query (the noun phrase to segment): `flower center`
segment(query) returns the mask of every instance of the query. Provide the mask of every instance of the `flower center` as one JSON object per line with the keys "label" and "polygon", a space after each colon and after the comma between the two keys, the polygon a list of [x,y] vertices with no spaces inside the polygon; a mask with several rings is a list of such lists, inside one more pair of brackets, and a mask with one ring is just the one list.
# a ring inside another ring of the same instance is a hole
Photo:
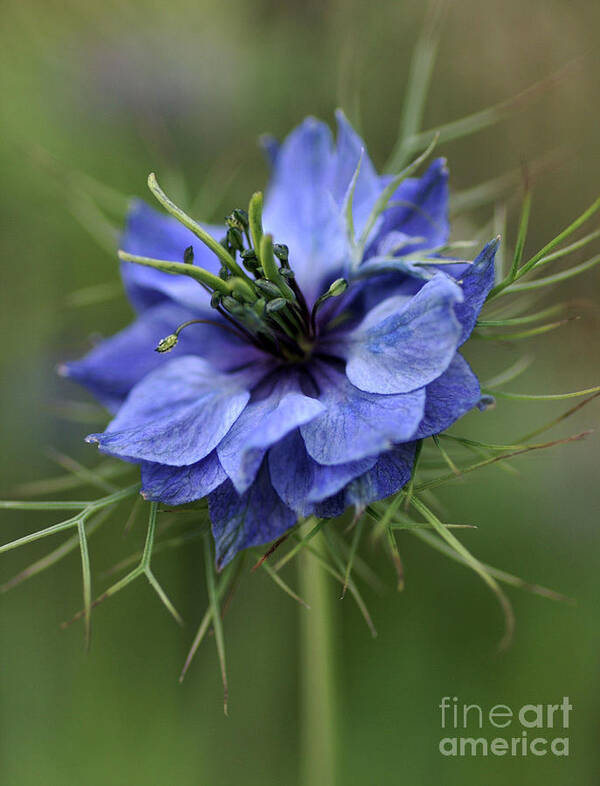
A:
{"label": "flower center", "polygon": [[237,207],[225,220],[227,228],[225,237],[218,243],[168,198],[151,175],[148,184],[161,204],[207,245],[221,260],[220,274],[215,275],[194,264],[193,246],[185,250],[182,262],[150,259],[120,251],[119,255],[124,260],[152,267],[165,272],[190,276],[211,293],[210,304],[224,320],[193,319],[180,325],[157,345],[156,352],[170,352],[176,345],[181,331],[197,323],[215,324],[287,363],[301,363],[310,358],[318,331],[317,314],[323,302],[344,292],[348,286],[344,279],[337,279],[316,301],[310,310],[290,265],[288,246],[274,242],[272,236],[264,233],[262,226],[262,195],[259,191],[253,195],[247,211]]}

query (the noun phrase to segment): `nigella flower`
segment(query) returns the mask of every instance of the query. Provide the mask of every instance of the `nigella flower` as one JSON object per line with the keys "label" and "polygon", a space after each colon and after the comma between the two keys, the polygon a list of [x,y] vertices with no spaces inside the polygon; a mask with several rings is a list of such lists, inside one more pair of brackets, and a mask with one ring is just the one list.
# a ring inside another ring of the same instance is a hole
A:
{"label": "nigella flower", "polygon": [[94,349],[85,359],[67,365],[64,372],[86,386],[116,415],[105,432],[87,437],[105,453],[140,465],[144,497],[174,506],[207,497],[220,566],[242,549],[274,540],[305,516],[335,517],[352,505],[360,511],[369,503],[397,492],[410,479],[417,441],[443,431],[481,401],[478,380],[458,350],[470,334],[492,284],[496,240],[486,246],[473,263],[447,264],[438,254],[448,241],[448,174],[443,158],[435,161],[421,178],[378,176],[354,130],[339,112],[337,142],[325,124],[308,118],[278,147],[270,146],[273,173],[262,213],[262,196],[255,194],[247,211],[235,210],[224,227],[200,227],[173,205],[153,180],[150,187],[174,218],[157,213],[140,201],[133,204],[122,242],[123,281],[138,318],[132,325]]}

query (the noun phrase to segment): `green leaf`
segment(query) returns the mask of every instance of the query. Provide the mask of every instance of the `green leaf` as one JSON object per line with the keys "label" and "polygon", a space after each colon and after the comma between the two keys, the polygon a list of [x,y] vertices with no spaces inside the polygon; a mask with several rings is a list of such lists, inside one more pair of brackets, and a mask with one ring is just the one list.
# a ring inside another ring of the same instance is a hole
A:
{"label": "green leaf", "polygon": [[354,531],[350,549],[350,551],[344,576],[344,581],[341,596],[342,600],[344,598],[348,587],[354,561],[364,526],[364,518],[360,515],[354,523]]}
{"label": "green leaf", "polygon": [[405,141],[403,153],[409,155],[426,146],[435,134],[439,134],[441,144],[456,140],[475,133],[490,127],[511,116],[514,112],[527,106],[531,99],[541,94],[543,90],[560,82],[579,61],[575,60],[569,63],[547,78],[534,83],[513,97],[492,106],[476,112],[454,121],[441,125],[434,129],[414,134]]}
{"label": "green leaf", "polygon": [[[518,269],[514,277],[508,276],[491,290],[487,298],[489,302],[510,287],[513,292],[544,285],[537,282],[531,282],[527,285],[522,284],[517,286],[513,283],[534,269],[543,258],[548,256],[553,250],[576,231],[600,209],[600,197],[594,203],[532,257]],[[549,276],[549,283],[554,283],[558,280],[575,275],[600,260],[600,255],[594,262],[590,260],[586,263],[587,267],[578,266],[577,272],[566,271],[558,275],[564,277],[559,279]]]}
{"label": "green leaf", "polygon": [[[312,546],[308,543],[306,547],[334,577],[341,581],[343,587],[345,582],[344,571],[345,567],[336,541],[334,531],[330,526],[323,530],[329,550],[331,556],[337,568],[330,566]],[[348,588],[369,628],[372,636],[376,637],[377,633],[371,617],[359,591],[353,579],[349,576],[348,581]]]}
{"label": "green leaf", "polygon": [[470,552],[434,514],[426,505],[417,498],[413,496],[411,503],[416,510],[431,524],[443,540],[461,557],[464,562],[476,572],[495,594],[504,614],[505,630],[503,637],[499,645],[500,650],[507,649],[512,639],[514,631],[514,615],[510,602],[495,579],[481,562],[473,556]]}
{"label": "green leaf", "polygon": [[574,406],[570,408],[565,412],[538,428],[521,437],[520,441],[525,442],[534,437],[550,429],[567,419],[592,401],[600,396],[600,390],[583,401],[579,402]]}
{"label": "green leaf", "polygon": [[401,122],[398,139],[386,167],[386,171],[393,172],[402,167],[413,149],[412,141],[420,130],[442,29],[443,13],[445,4],[444,0],[433,0],[428,6],[428,16],[413,50]]}
{"label": "green leaf", "polygon": [[397,591],[399,592],[403,591],[405,582],[404,579],[404,570],[397,543],[393,527],[389,526],[386,529],[387,541],[392,559],[397,575]]}
{"label": "green leaf", "polygon": [[[524,394],[493,390],[493,396],[509,399],[524,401],[553,401],[566,399],[594,394],[600,391],[600,386],[596,386],[591,388],[562,394]],[[486,391],[483,392],[492,392]]]}
{"label": "green leaf", "polygon": [[582,439],[589,435],[590,431],[585,431],[569,437],[540,444],[530,445],[521,449],[507,453],[498,456],[494,456],[464,467],[460,467],[460,476],[452,473],[434,478],[414,485],[417,492],[435,488],[447,482],[484,467],[498,462],[502,462],[508,459],[537,450],[550,448],[560,444],[565,444]]}
{"label": "green leaf", "polygon": [[224,700],[224,714],[228,715],[228,688],[224,637],[219,600],[217,589],[216,574],[212,550],[211,536],[208,532],[205,538],[205,546],[204,550],[206,578],[209,599],[209,603],[212,613],[212,621],[220,667],[223,686]]}
{"label": "green leaf", "polygon": [[513,281],[516,276],[523,257],[524,249],[527,236],[531,207],[532,195],[530,190],[527,190],[523,202],[516,245],[510,272],[508,277]]}
{"label": "green leaf", "polygon": [[510,341],[519,340],[532,337],[550,332],[580,318],[578,317],[574,317],[565,319],[520,331],[514,332],[487,334],[476,334],[475,337],[481,340]]}
{"label": "green leaf", "polygon": [[314,525],[307,535],[297,536],[297,542],[295,546],[272,567],[275,572],[279,572],[290,560],[294,558],[299,551],[308,544],[308,543],[321,529],[325,523],[325,519],[318,520],[313,515],[306,520],[305,525],[311,526],[314,521]]}
{"label": "green leaf", "polygon": [[525,316],[502,319],[480,320],[477,321],[477,327],[513,327],[532,323],[557,314],[563,312],[567,307],[567,303],[560,303],[531,314]]}
{"label": "green leaf", "polygon": [[87,538],[85,530],[85,522],[80,519],[77,524],[78,536],[81,556],[82,570],[83,594],[85,629],[85,644],[86,650],[89,649],[91,633],[91,619],[92,589],[91,570]]}
{"label": "green leaf", "polygon": [[540,267],[556,260],[564,257],[579,250],[600,237],[600,228],[590,233],[571,244],[544,256],[537,262],[536,267]]}
{"label": "green leaf", "polygon": [[459,470],[450,456],[441,444],[438,437],[444,435],[433,435],[433,440],[436,446],[437,446],[445,461],[453,473],[460,476],[460,470]]}
{"label": "green leaf", "polygon": [[260,564],[267,574],[275,583],[281,589],[295,601],[307,609],[311,608],[300,596],[296,594],[274,569],[266,562]]}
{"label": "green leaf", "polygon": [[[197,650],[208,632],[213,615],[213,609],[210,603],[202,619],[187,656],[179,678],[180,683],[183,681]],[[220,577],[216,588],[217,600],[220,602],[231,582],[234,583],[243,563],[243,557],[235,561],[236,567],[236,575],[230,583],[234,562],[227,565]]]}
{"label": "green leaf", "polygon": [[[506,584],[552,600],[574,604],[573,600],[562,594],[542,586],[528,582],[505,571],[493,567],[485,563],[480,563],[490,576]],[[461,554],[457,553],[454,549],[445,544],[440,538],[426,531],[420,530],[415,530],[413,534],[426,543],[451,559],[462,564],[469,566]]]}
{"label": "green leaf", "polygon": [[[79,543],[79,534],[70,537],[61,545],[43,557],[31,564],[0,586],[0,593],[4,593],[17,586],[24,581],[37,575],[58,562],[78,547]],[[112,509],[107,508],[89,519],[87,527],[87,535],[88,539],[93,533],[112,513]]]}
{"label": "green leaf", "polygon": [[357,182],[359,176],[364,153],[364,147],[360,154],[359,160],[344,199],[343,211],[345,216],[348,237],[351,247],[354,247],[356,242],[353,209],[354,196]]}
{"label": "green leaf", "polygon": [[502,294],[509,294],[526,291],[534,290],[542,287],[555,285],[578,275],[588,270],[596,265],[600,262],[600,254],[599,254],[580,264],[561,272],[546,277],[535,279],[531,281],[513,284],[507,289],[503,290]]}
{"label": "green leaf", "polygon": [[517,378],[530,368],[535,359],[534,355],[529,354],[522,356],[513,364],[502,372],[487,381],[482,387],[488,390],[493,390],[498,386],[505,384]]}

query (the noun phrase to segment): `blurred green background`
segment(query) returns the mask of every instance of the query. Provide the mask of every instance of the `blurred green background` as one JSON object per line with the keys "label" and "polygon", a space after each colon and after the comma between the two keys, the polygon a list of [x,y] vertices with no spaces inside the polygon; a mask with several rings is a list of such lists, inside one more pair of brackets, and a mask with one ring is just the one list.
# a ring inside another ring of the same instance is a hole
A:
{"label": "blurred green background", "polygon": [[[86,207],[68,171],[81,170],[124,194],[144,195],[146,174],[157,170],[166,189],[205,219],[219,218],[264,184],[267,172],[255,138],[266,130],[282,136],[307,113],[329,120],[340,102],[360,125],[375,161],[382,166],[396,138],[411,50],[423,22],[424,5],[400,0],[172,1],[143,0],[3,0],[0,36],[1,369],[2,496],[14,495],[17,484],[60,472],[43,451],[53,445],[93,467],[97,454],[81,440],[94,425],[62,418],[61,401],[87,400],[84,393],[54,375],[55,363],[82,354],[94,333],[109,334],[127,323],[131,313],[122,297],[84,308],[71,305],[67,294],[87,286],[119,281],[115,257],[98,246],[78,221]],[[598,737],[600,623],[598,437],[515,460],[519,477],[490,468],[440,491],[450,520],[480,524],[461,537],[478,556],[494,565],[574,596],[575,608],[511,590],[517,617],[516,641],[505,655],[494,654],[502,623],[494,599],[477,577],[407,535],[399,541],[408,577],[404,594],[394,593],[392,569],[376,548],[369,557],[390,591],[366,596],[380,636],[373,641],[350,599],[335,605],[342,783],[346,785],[593,784],[600,768]],[[262,575],[248,576],[226,619],[231,717],[223,718],[218,667],[213,640],[204,643],[183,686],[176,679],[206,602],[201,549],[193,545],[156,558],[156,570],[188,622],[182,632],[173,623],[147,586],[137,584],[95,612],[93,648],[86,657],[80,628],[57,629],[81,604],[78,554],[0,598],[2,649],[0,676],[0,783],[10,786],[85,784],[294,785],[299,771],[298,607]],[[456,191],[550,154],[554,164],[537,179],[528,249],[536,250],[596,198],[600,179],[599,4],[594,0],[460,0],[450,4],[425,119],[426,129],[511,96],[575,58],[584,57],[568,77],[494,129],[443,147]],[[441,734],[438,706],[443,695],[482,705],[559,702],[566,694],[574,705],[570,758],[445,759],[436,751]],[[600,383],[599,270],[563,287],[565,297],[577,299],[584,319],[527,344],[537,362],[511,389],[532,392],[562,392]],[[494,412],[470,415],[458,431],[507,443],[567,408],[568,404],[499,402]],[[99,574],[138,547],[142,527],[122,538],[124,510],[90,543],[97,590],[104,586]],[[484,380],[510,364],[524,347],[501,347],[493,353],[487,344],[470,347],[468,355]],[[2,541],[56,520],[46,514],[4,513]],[[0,559],[2,582],[58,542],[45,542]],[[565,435],[596,424],[600,411],[596,401],[553,433]],[[508,244],[513,240],[518,203],[510,202]],[[477,214],[481,224],[491,216],[491,205]]]}

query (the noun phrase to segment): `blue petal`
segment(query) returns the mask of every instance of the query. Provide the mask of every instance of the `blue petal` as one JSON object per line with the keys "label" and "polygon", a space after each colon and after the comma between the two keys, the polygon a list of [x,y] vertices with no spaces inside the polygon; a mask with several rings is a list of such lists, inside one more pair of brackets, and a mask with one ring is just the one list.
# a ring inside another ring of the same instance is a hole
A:
{"label": "blue petal", "polygon": [[115,418],[104,433],[90,435],[86,441],[97,443],[103,452],[122,458],[148,461],[177,466],[191,465],[208,455],[218,444],[241,413],[250,397],[248,389],[253,381],[248,373],[221,374],[203,359],[195,356],[185,356],[169,362],[149,374],[134,387]]}
{"label": "blue petal", "polygon": [[315,506],[315,514],[322,518],[333,518],[341,515],[348,507],[353,506],[359,510],[363,510],[367,505],[377,500],[390,496],[400,490],[410,479],[414,462],[415,442],[410,442],[402,445],[381,455],[372,468],[348,484],[348,486]]}
{"label": "blue petal", "polygon": [[374,465],[376,458],[372,457],[343,464],[326,466],[318,464],[307,454],[304,442],[299,431],[295,430],[269,450],[268,459],[272,484],[283,501],[299,515],[306,516],[315,511],[315,503],[334,495],[352,480],[365,472]]}
{"label": "blue petal", "polygon": [[351,382],[362,390],[380,394],[405,393],[427,385],[443,373],[454,356],[463,329],[454,312],[454,307],[462,301],[461,288],[445,274],[439,274],[423,286],[415,296],[407,302],[400,300],[398,312],[390,314],[390,302],[384,301],[372,310],[350,336],[346,351],[347,362],[346,373]]}
{"label": "blue petal", "polygon": [[458,318],[463,328],[459,344],[463,343],[469,338],[482,307],[490,291],[494,285],[495,276],[494,269],[495,255],[500,242],[499,236],[487,244],[471,265],[466,267],[461,277],[464,300],[462,304],[457,305],[455,310]]}
{"label": "blue petal", "polygon": [[321,294],[325,280],[341,267],[345,249],[345,232],[339,208],[330,190],[331,171],[334,158],[331,133],[327,125],[312,118],[308,118],[289,135],[279,150],[266,196],[263,216],[265,230],[272,233],[276,241],[287,244],[290,250],[290,263],[295,272],[298,282],[309,302]]}
{"label": "blue petal", "polygon": [[259,144],[266,157],[268,163],[271,167],[275,166],[280,147],[279,141],[271,134],[262,134],[259,139]]}
{"label": "blue petal", "polygon": [[362,509],[374,501],[385,498],[399,491],[410,479],[414,462],[415,442],[410,442],[402,445],[380,456],[373,468],[351,483],[346,489],[345,496],[346,505],[353,505],[357,508]]}
{"label": "blue petal", "polygon": [[243,493],[253,481],[267,449],[297,427],[310,421],[324,410],[323,404],[301,392],[295,380],[285,375],[280,377],[264,397],[250,403],[234,424],[217,449],[220,462],[239,493]]}
{"label": "blue petal", "polygon": [[398,273],[418,279],[422,279],[423,281],[432,279],[436,273],[435,269],[428,265],[416,264],[414,261],[406,260],[401,257],[394,257],[383,255],[377,255],[370,258],[359,267],[355,276],[361,278],[365,276],[371,276],[389,273]]}
{"label": "blue petal", "polygon": [[167,505],[177,506],[202,499],[224,482],[228,478],[220,464],[215,450],[202,460],[189,466],[176,467],[148,462],[142,462],[141,467],[142,488],[141,492],[143,497],[148,500],[161,502]]}
{"label": "blue petal", "polygon": [[[194,250],[194,263],[214,273],[219,273],[220,261],[197,237],[174,218],[155,210],[142,201],[137,199],[132,201],[125,231],[121,240],[121,248],[130,253],[165,260],[182,262],[185,249],[191,245]],[[124,262],[121,267],[123,280],[131,303],[140,312],[166,299],[171,299],[190,308],[206,307],[208,303],[207,294],[197,282],[185,276],[168,274],[132,263]],[[202,225],[217,241],[226,233],[223,227]]]}
{"label": "blue petal", "polygon": [[341,110],[336,110],[337,138],[330,185],[335,200],[341,208],[345,200],[351,183],[360,160],[360,168],[353,195],[353,215],[356,235],[359,235],[383,187],[374,167],[367,153],[365,143],[354,130]]}
{"label": "blue petal", "polygon": [[441,432],[450,427],[453,423],[478,404],[480,397],[480,389],[479,382],[467,363],[460,354],[456,354],[446,372],[426,387],[425,414],[413,438],[421,439]]}
{"label": "blue petal", "polygon": [[410,439],[423,416],[425,397],[424,389],[401,395],[379,395],[366,392],[352,385],[344,374],[331,366],[321,363],[315,365],[313,370],[319,389],[319,400],[326,406],[326,412],[300,428],[308,453],[320,464],[341,464],[371,456],[389,448],[395,443]]}
{"label": "blue petal", "polygon": [[93,393],[110,411],[115,412],[135,385],[151,371],[168,362],[178,355],[197,354],[209,359],[218,369],[224,370],[257,360],[262,354],[227,331],[212,325],[197,324],[182,332],[176,349],[170,354],[161,354],[153,351],[160,339],[172,333],[177,326],[187,320],[200,317],[221,320],[215,312],[191,312],[171,302],[167,302],[148,309],[132,324],[112,337],[100,343],[82,359],[63,364],[59,369],[59,373],[80,383]]}
{"label": "blue petal", "polygon": [[342,490],[331,497],[315,505],[314,514],[320,518],[335,518],[342,515],[348,506],[346,503],[345,492]]}
{"label": "blue petal", "polygon": [[425,174],[420,178],[409,178],[401,184],[390,200],[391,207],[386,210],[366,253],[365,258],[381,253],[378,247],[390,232],[400,232],[414,238],[414,243],[403,246],[400,254],[408,254],[420,249],[433,248],[445,244],[449,236],[448,207],[448,172],[445,159],[440,158],[433,162]]}
{"label": "blue petal", "polygon": [[208,496],[209,510],[216,547],[217,565],[220,569],[226,564],[242,549],[267,543],[279,537],[295,523],[297,515],[284,504],[272,486],[266,461],[265,459],[252,486],[241,496],[237,492],[229,479]]}

